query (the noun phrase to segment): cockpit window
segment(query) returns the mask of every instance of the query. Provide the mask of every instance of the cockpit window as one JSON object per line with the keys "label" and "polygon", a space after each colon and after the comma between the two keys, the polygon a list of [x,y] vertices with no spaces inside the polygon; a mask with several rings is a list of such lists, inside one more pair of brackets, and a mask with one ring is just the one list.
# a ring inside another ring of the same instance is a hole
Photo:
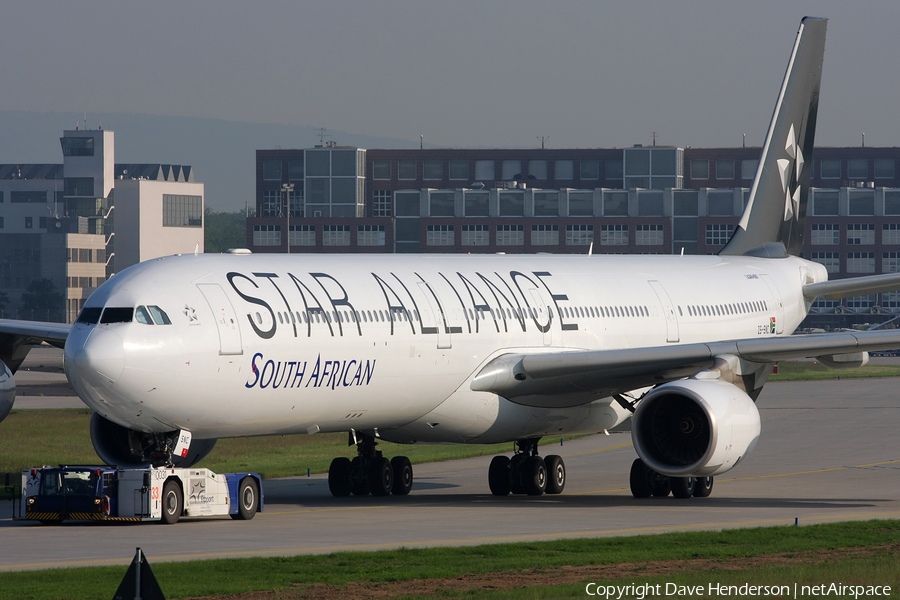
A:
{"label": "cockpit window", "polygon": [[131,322],[133,317],[134,309],[131,307],[107,307],[104,310],[100,320],[100,324]]}
{"label": "cockpit window", "polygon": [[149,305],[147,308],[151,314],[155,323],[159,325],[168,325],[172,323],[166,313],[159,307],[154,305]]}
{"label": "cockpit window", "polygon": [[102,307],[84,307],[81,312],[77,320],[78,323],[91,324],[95,324],[99,321],[102,311]]}
{"label": "cockpit window", "polygon": [[143,306],[138,306],[135,310],[135,320],[140,323],[144,324],[153,325],[153,322],[147,309]]}

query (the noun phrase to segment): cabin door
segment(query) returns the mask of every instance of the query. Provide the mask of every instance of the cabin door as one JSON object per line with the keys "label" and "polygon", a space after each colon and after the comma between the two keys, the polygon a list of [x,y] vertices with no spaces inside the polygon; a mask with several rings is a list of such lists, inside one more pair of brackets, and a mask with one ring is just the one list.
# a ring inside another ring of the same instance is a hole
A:
{"label": "cabin door", "polygon": [[220,355],[242,355],[242,349],[241,336],[236,314],[230,301],[221,286],[217,284],[198,284],[198,288],[206,300],[215,318],[220,342]]}

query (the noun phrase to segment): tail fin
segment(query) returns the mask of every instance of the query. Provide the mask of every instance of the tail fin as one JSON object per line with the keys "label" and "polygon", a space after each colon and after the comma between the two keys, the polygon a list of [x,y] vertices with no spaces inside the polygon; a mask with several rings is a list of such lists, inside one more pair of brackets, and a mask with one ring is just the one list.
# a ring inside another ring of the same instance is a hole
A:
{"label": "tail fin", "polygon": [[801,23],[767,134],[747,205],[737,228],[729,241],[721,251],[720,255],[738,255],[749,254],[771,256],[799,255],[802,249],[805,216],[812,168],[811,154],[813,150],[827,19],[804,17]]}

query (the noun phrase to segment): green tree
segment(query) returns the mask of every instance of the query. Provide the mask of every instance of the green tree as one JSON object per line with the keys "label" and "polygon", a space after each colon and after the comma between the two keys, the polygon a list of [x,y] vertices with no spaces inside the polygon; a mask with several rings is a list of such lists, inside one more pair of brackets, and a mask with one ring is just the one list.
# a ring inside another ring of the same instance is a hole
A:
{"label": "green tree", "polygon": [[0,318],[8,318],[6,315],[6,311],[10,300],[9,296],[5,291],[0,291]]}
{"label": "green tree", "polygon": [[246,229],[246,217],[243,211],[231,212],[214,212],[207,208],[205,219],[204,252],[209,253],[221,253],[230,248],[243,248],[247,246]]}
{"label": "green tree", "polygon": [[33,320],[63,321],[64,307],[64,297],[57,289],[51,279],[46,278],[34,280],[30,283],[21,297],[21,308],[19,312],[19,318]]}

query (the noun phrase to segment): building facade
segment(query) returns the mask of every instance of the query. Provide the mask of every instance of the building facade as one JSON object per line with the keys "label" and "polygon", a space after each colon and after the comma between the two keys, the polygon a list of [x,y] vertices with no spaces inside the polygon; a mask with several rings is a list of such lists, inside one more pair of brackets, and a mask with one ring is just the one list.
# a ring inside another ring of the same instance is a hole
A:
{"label": "building facade", "polygon": [[[113,130],[66,130],[60,140],[64,164],[22,164],[0,165],[0,288],[10,300],[1,316],[9,318],[74,321],[90,294],[116,272],[144,260],[163,255],[203,249],[203,184],[194,181],[192,168],[188,166],[157,164],[116,164]],[[19,302],[23,293],[34,280],[50,279],[65,301],[56,309],[36,310]]]}

